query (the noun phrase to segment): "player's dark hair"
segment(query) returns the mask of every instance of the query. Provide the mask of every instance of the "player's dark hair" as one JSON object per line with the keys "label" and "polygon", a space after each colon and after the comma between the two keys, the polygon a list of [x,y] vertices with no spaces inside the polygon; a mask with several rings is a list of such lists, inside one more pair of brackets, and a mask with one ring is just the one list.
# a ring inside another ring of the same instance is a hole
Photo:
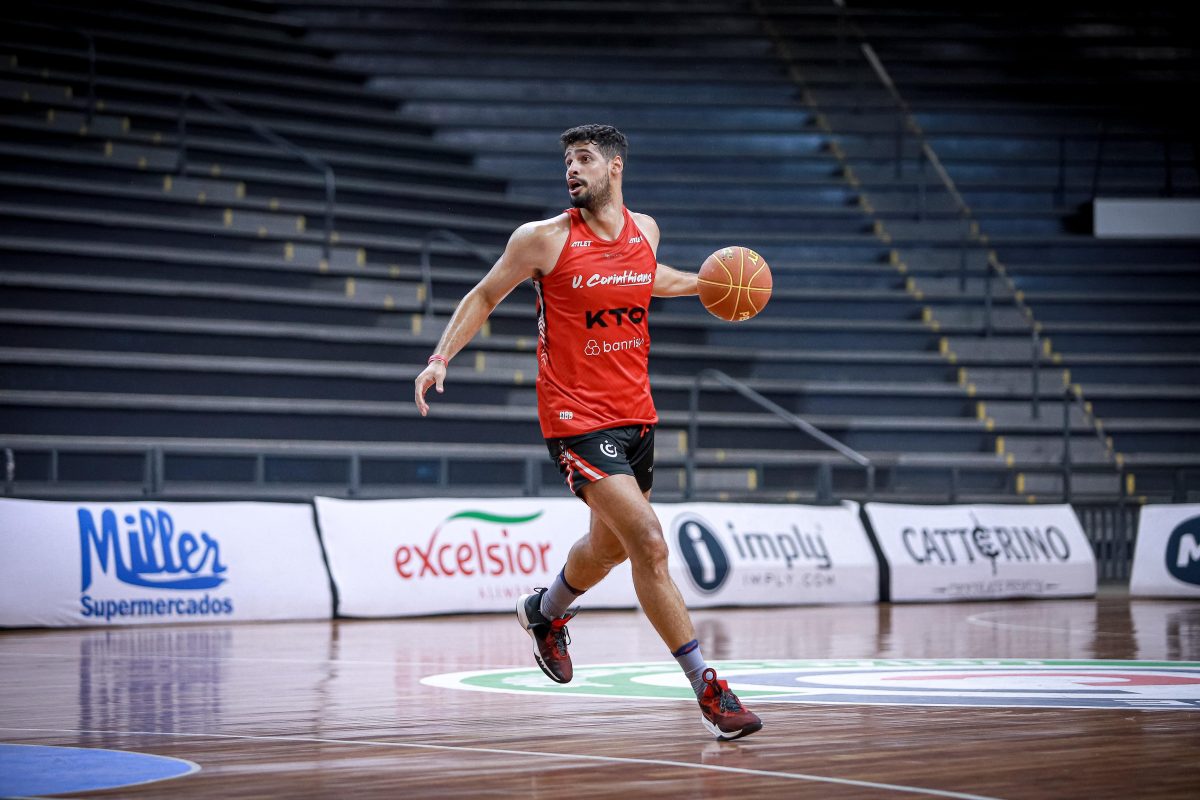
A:
{"label": "player's dark hair", "polygon": [[625,161],[628,150],[628,142],[624,134],[614,127],[609,125],[595,124],[587,124],[568,129],[561,134],[560,142],[564,150],[575,144],[582,142],[594,143],[607,161],[618,155]]}

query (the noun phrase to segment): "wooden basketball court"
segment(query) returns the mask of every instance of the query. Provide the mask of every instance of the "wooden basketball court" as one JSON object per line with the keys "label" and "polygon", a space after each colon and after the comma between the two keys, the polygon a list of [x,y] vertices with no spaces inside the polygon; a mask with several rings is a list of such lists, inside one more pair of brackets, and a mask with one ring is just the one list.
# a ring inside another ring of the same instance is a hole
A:
{"label": "wooden basketball court", "polygon": [[[735,743],[716,743],[703,729],[691,701],[568,694],[567,690],[475,691],[421,682],[430,676],[468,671],[534,668],[513,686],[539,684],[526,637],[509,615],[396,620],[6,632],[0,635],[0,743],[117,749],[186,759],[201,769],[167,781],[81,794],[87,797],[226,797],[827,798],[947,797],[1030,798],[1140,798],[1197,797],[1195,761],[1200,745],[1200,665],[1175,665],[1175,677],[1140,678],[1121,665],[1043,666],[997,662],[996,669],[967,659],[1200,661],[1200,605],[1183,601],[1135,601],[1111,591],[1094,600],[703,611],[694,614],[708,660],[748,659],[783,668],[791,661],[833,660],[848,672],[820,680],[825,690],[844,692],[843,702],[780,702],[741,695],[765,720],[764,731]],[[641,614],[585,610],[571,625],[576,666],[662,661],[664,675],[675,667]],[[895,677],[909,689],[903,705],[867,705],[855,700],[858,684],[879,688]],[[1064,691],[1072,698],[1117,697],[1117,707],[985,707],[1060,698]],[[943,704],[912,704],[920,681],[963,690]],[[1144,693],[1126,701],[1125,686]],[[992,685],[1007,669],[1009,684]]]}

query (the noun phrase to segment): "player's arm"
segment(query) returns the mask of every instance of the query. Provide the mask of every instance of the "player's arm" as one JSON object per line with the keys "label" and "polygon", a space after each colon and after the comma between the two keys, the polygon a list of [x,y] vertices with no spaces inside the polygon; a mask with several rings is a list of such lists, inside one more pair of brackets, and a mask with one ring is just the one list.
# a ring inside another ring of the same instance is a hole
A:
{"label": "player's arm", "polygon": [[[684,272],[658,262],[651,296],[660,297],[672,297],[694,295],[698,294],[697,276],[693,273]],[[635,212],[633,216],[656,255],[661,234],[656,222],[651,216]]]}
{"label": "player's arm", "polygon": [[445,360],[432,359],[415,379],[415,402],[420,415],[425,416],[429,409],[424,395],[432,385],[441,394],[449,362],[476,334],[498,304],[521,282],[534,276],[544,260],[543,255],[548,250],[546,240],[552,232],[545,223],[528,223],[514,231],[503,253],[486,275],[460,301],[441,336],[433,354]]}
{"label": "player's arm", "polygon": [[652,295],[656,297],[673,297],[694,295],[698,294],[697,274],[681,271],[667,265],[658,263],[652,291]]}

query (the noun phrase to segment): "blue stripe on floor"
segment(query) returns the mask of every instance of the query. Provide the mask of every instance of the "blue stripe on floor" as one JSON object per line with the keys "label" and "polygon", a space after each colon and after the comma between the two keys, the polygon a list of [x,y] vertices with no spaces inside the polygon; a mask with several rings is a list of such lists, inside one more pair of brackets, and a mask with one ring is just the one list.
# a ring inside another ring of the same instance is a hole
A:
{"label": "blue stripe on floor", "polygon": [[199,770],[200,766],[185,760],[133,752],[91,748],[6,744],[0,744],[0,796],[30,796],[79,792],[121,787],[179,777]]}

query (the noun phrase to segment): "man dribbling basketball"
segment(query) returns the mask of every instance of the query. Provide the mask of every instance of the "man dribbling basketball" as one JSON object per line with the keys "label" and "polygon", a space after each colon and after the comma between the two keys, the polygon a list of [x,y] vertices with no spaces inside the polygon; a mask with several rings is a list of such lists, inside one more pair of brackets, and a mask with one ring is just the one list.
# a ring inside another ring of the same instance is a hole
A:
{"label": "man dribbling basketball", "polygon": [[659,230],[652,217],[628,211],[623,205],[622,180],[627,141],[621,132],[607,125],[583,125],[562,133],[567,185],[573,208],[551,219],[527,223],[516,229],[497,263],[459,303],[425,369],[415,378],[415,402],[422,417],[427,414],[426,392],[432,385],[441,393],[450,360],[471,340],[495,307],[521,282],[531,278],[537,294],[538,362],[537,392],[539,421],[547,444],[569,486],[592,510],[590,529],[571,549],[565,565],[551,586],[520,598],[517,618],[533,639],[535,660],[551,680],[566,684],[572,678],[566,623],[573,615],[569,605],[624,560],[630,559],[635,592],[645,613],[686,674],[698,698],[705,726],[720,740],[736,739],[759,730],[763,726],[704,662],[685,603],[668,572],[668,550],[660,524],[650,504],[656,414],[648,381],[648,309],[651,297],[697,295],[697,277],[656,262]]}

